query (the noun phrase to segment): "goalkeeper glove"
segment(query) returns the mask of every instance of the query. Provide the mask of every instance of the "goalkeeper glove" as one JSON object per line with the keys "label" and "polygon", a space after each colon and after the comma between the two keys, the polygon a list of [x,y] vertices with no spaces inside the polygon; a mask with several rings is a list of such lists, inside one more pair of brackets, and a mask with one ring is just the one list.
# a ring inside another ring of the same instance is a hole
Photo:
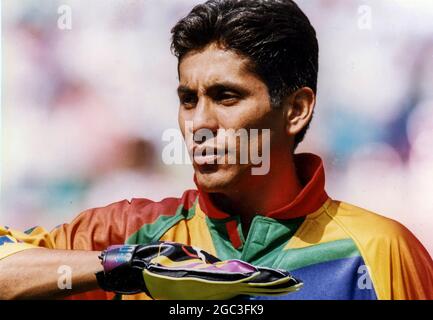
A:
{"label": "goalkeeper glove", "polygon": [[263,296],[268,295],[283,295],[293,291],[297,291],[302,285],[300,281],[292,277],[287,271],[261,267],[257,267],[239,260],[230,260],[222,261],[206,252],[197,248],[173,242],[159,242],[148,245],[132,245],[112,246],[103,252],[101,257],[104,270],[96,274],[100,287],[107,291],[113,291],[120,294],[133,294],[143,292],[155,299],[184,300],[229,299],[241,295]]}

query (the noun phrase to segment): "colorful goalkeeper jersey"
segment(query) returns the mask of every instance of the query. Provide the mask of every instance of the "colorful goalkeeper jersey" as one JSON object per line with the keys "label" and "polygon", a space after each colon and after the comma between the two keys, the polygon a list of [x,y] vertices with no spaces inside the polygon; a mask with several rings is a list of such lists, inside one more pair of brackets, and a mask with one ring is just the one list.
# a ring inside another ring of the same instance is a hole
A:
{"label": "colorful goalkeeper jersey", "polygon": [[[268,212],[258,212],[252,221],[248,235],[244,237],[239,217],[235,212],[222,212],[216,207],[207,194],[199,190],[188,190],[179,198],[168,198],[158,202],[145,199],[135,199],[115,203],[103,208],[98,208],[85,211],[69,224],[62,225],[48,233],[39,226],[22,233],[6,228],[0,228],[0,259],[25,249],[39,247],[62,249],[101,250],[113,244],[146,244],[156,241],[171,241],[199,247],[223,260],[230,259],[239,259],[258,266],[285,269],[304,282],[303,288],[298,292],[279,297],[279,299],[433,299],[433,262],[428,253],[412,233],[399,223],[352,205],[329,198],[324,189],[325,182],[323,165],[320,158],[311,154],[300,154],[295,157],[297,172],[304,187],[301,193],[290,203],[276,211]],[[98,299],[114,298],[111,294],[99,290],[74,297]],[[143,294],[117,297],[125,299],[149,299]]]}

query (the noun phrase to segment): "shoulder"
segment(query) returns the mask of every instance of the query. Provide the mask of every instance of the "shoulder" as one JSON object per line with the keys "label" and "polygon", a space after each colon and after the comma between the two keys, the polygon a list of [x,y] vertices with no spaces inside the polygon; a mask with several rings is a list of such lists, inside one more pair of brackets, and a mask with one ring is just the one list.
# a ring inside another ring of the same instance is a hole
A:
{"label": "shoulder", "polygon": [[362,208],[346,202],[338,201],[333,200],[330,204],[327,211],[331,218],[339,224],[348,233],[360,240],[366,240],[370,241],[375,240],[399,240],[413,238],[412,233],[403,225],[397,221],[366,209]]}
{"label": "shoulder", "polygon": [[399,264],[399,269],[413,263],[427,265],[431,270],[432,262],[428,252],[412,232],[402,224],[394,220],[368,210],[347,203],[334,200],[327,211],[332,218],[353,240],[357,245],[362,255],[368,264],[373,265],[378,265],[377,269],[383,270],[386,265],[389,270],[392,265]]}
{"label": "shoulder", "polygon": [[197,198],[198,194],[198,190],[186,190],[181,197],[170,197],[157,201],[151,201],[147,199],[139,198],[135,198],[131,200],[130,207],[129,211],[131,215],[146,215],[147,219],[151,220],[161,215],[168,216],[176,214],[180,210],[189,210],[193,205]]}
{"label": "shoulder", "polygon": [[95,219],[99,218],[107,220],[111,218],[116,219],[123,217],[129,219],[133,219],[136,217],[140,217],[145,221],[151,221],[158,218],[161,215],[174,215],[179,208],[189,209],[193,204],[196,199],[198,194],[198,190],[186,190],[181,197],[168,197],[157,201],[145,198],[134,198],[129,201],[128,200],[124,200],[113,203],[106,206],[89,209],[82,212],[76,219]]}
{"label": "shoulder", "polygon": [[186,190],[180,198],[171,197],[156,201],[144,198],[135,198],[130,201],[126,200],[116,202],[103,207],[94,208],[86,210],[78,215],[71,223],[60,225],[51,232],[54,237],[58,247],[64,248],[87,249],[103,248],[111,244],[119,244],[123,243],[133,236],[138,234],[143,235],[156,232],[159,227],[163,224],[168,226],[178,218],[176,217],[186,213],[190,207],[192,207],[198,192],[194,190]]}
{"label": "shoulder", "polygon": [[373,283],[380,299],[431,299],[433,295],[433,261],[427,251],[413,233],[400,223],[394,220],[348,203],[333,200],[327,209],[327,213],[356,243],[366,264],[370,269]]}

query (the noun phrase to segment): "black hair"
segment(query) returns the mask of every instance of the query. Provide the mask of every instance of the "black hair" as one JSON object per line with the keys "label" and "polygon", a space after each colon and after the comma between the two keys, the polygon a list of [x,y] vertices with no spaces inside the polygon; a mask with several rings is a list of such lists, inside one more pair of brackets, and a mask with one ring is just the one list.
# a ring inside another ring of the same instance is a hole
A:
{"label": "black hair", "polygon": [[[172,41],[171,48],[179,63],[184,55],[193,50],[199,50],[214,42],[247,58],[251,61],[250,70],[259,76],[268,87],[271,105],[275,108],[280,107],[285,97],[303,87],[310,87],[316,94],[317,88],[318,62],[318,53],[319,49],[315,31],[308,18],[292,0],[210,0],[202,4],[195,6],[189,14],[178,22],[172,29]],[[309,126],[308,123],[295,138],[295,147],[302,141]]]}

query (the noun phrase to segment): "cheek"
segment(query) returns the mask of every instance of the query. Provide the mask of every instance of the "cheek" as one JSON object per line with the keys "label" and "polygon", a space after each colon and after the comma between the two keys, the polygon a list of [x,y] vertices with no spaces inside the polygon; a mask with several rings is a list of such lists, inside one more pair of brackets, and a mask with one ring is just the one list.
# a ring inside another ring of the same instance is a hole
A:
{"label": "cheek", "polygon": [[237,105],[229,107],[224,107],[218,108],[218,121],[221,127],[226,129],[255,128],[259,128],[261,127],[260,123],[263,121],[270,109],[269,104],[265,99],[260,99],[256,97],[251,97],[241,102]]}
{"label": "cheek", "polygon": [[252,101],[254,102],[246,104],[241,108],[240,108],[236,114],[233,115],[227,120],[235,124],[237,128],[248,128],[267,129],[271,128],[273,122],[270,118],[272,117],[270,110],[265,102]]}

